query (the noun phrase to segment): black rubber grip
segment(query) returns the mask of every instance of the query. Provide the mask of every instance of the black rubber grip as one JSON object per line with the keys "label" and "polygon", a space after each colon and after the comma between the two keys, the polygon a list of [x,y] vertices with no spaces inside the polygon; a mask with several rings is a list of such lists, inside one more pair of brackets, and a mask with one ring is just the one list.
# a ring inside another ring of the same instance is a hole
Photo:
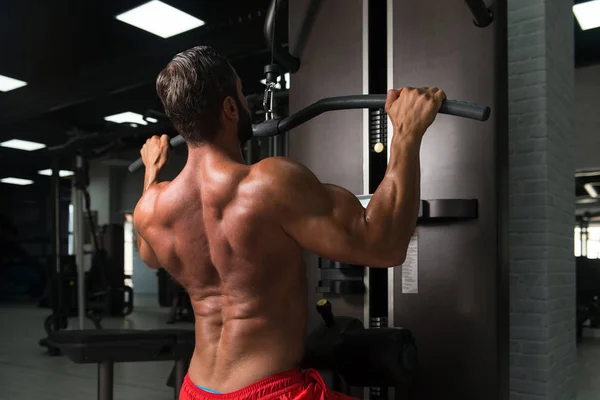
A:
{"label": "black rubber grip", "polygon": [[[173,148],[180,146],[185,143],[185,139],[180,135],[177,135],[177,136],[171,139],[170,142],[170,147]],[[142,168],[143,166],[143,162],[141,157],[135,161],[131,164],[129,165],[128,170],[133,173],[134,172]]]}
{"label": "black rubber grip", "polygon": [[440,107],[439,113],[472,119],[482,121],[488,120],[491,112],[490,107],[456,100],[445,100]]}

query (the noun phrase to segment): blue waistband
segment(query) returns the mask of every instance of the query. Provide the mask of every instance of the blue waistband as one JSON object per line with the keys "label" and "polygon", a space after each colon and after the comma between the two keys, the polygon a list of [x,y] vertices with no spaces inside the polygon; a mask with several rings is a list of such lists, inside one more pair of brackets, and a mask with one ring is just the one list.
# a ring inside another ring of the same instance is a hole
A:
{"label": "blue waistband", "polygon": [[204,387],[199,385],[196,385],[198,388],[207,392],[215,394],[221,394],[221,393]]}

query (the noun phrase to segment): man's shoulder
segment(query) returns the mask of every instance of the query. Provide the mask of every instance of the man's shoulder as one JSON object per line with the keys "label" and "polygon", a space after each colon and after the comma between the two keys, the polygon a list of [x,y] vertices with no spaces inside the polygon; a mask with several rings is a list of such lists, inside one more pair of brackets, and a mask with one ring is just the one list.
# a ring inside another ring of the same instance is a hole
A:
{"label": "man's shoulder", "polygon": [[245,181],[249,190],[244,192],[251,193],[253,198],[261,208],[270,212],[274,209],[279,209],[290,201],[294,197],[291,193],[296,185],[301,183],[303,174],[308,170],[301,164],[287,157],[269,157],[251,166],[249,174]]}
{"label": "man's shoulder", "polygon": [[140,228],[144,226],[152,221],[156,220],[158,215],[162,214],[161,208],[157,206],[157,204],[161,196],[165,193],[169,186],[170,182],[164,181],[150,186],[143,194],[136,206],[134,212],[134,223],[140,226]]}
{"label": "man's shoulder", "polygon": [[304,174],[309,173],[308,169],[301,164],[287,157],[270,157],[260,161],[252,166],[250,176],[254,179],[258,179],[266,182],[282,184],[293,183],[293,181],[299,178]]}

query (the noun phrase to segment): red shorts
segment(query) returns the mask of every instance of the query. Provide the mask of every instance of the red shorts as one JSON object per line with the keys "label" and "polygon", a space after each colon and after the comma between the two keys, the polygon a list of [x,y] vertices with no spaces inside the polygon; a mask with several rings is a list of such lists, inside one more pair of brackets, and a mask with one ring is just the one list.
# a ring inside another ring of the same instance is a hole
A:
{"label": "red shorts", "polygon": [[328,390],[320,374],[315,369],[308,369],[305,373],[296,369],[268,377],[257,382],[251,385],[231,393],[216,394],[205,391],[197,387],[190,379],[187,374],[180,392],[179,400],[267,400],[274,399],[297,400],[309,400],[313,399],[326,400],[355,400],[354,398],[334,391]]}

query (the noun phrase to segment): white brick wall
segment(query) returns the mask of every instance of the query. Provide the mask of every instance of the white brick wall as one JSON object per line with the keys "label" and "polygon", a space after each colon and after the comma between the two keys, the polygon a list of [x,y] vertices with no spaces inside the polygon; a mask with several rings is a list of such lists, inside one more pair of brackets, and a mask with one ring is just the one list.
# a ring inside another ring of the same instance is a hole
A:
{"label": "white brick wall", "polygon": [[574,399],[573,369],[575,360],[575,302],[573,242],[574,213],[573,190],[573,19],[569,3],[559,0],[508,0],[509,71],[510,205],[510,310],[511,314],[510,379],[511,399]]}

